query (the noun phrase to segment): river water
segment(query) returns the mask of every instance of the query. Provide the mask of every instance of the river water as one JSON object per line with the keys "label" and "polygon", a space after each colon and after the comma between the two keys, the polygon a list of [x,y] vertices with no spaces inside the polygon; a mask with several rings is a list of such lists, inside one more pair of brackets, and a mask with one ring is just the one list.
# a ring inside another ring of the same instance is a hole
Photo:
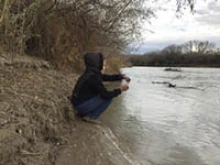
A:
{"label": "river water", "polygon": [[[208,68],[181,68],[182,72],[172,72],[164,71],[164,68],[137,67],[123,69],[122,72],[131,77],[130,89],[114,100],[108,111],[103,116],[104,120],[110,127],[119,140],[122,146],[126,146],[132,154],[141,164],[158,165],[220,165],[220,76],[220,69]],[[167,84],[163,84],[163,82],[169,82],[176,85],[176,88],[168,88]]]}

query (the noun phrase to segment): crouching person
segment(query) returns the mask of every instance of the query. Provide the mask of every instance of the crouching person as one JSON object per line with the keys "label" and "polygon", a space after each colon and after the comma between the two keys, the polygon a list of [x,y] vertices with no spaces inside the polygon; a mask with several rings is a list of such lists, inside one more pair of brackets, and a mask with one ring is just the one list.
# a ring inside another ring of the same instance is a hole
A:
{"label": "crouching person", "polygon": [[84,57],[86,68],[83,74],[78,80],[74,88],[73,93],[71,98],[71,102],[75,108],[75,111],[76,109],[78,115],[83,118],[83,120],[94,123],[101,123],[99,122],[101,121],[97,120],[102,113],[107,110],[108,107],[111,103],[113,98],[118,96],[119,95],[123,92],[128,90],[130,88],[126,85],[120,87],[120,88],[110,91],[106,90],[106,89],[103,84],[103,81],[120,81],[124,79],[128,82],[130,82],[130,78],[127,77],[121,74],[115,75],[108,75],[102,74],[102,71],[105,67],[105,62],[101,53],[87,53]]}

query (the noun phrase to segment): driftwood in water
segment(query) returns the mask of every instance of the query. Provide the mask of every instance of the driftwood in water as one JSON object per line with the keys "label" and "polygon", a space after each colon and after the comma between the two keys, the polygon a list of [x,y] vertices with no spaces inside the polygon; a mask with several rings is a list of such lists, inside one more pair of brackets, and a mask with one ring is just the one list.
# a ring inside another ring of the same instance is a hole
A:
{"label": "driftwood in water", "polygon": [[169,86],[167,87],[176,87],[176,85],[169,82],[163,81],[165,82],[161,82],[153,81],[152,84],[164,84]]}
{"label": "driftwood in water", "polygon": [[170,71],[177,72],[181,72],[182,70],[178,68],[174,68],[168,67],[169,68],[165,68],[164,71]]}
{"label": "driftwood in water", "polygon": [[163,81],[165,82],[161,82],[153,81],[152,84],[164,84],[168,86],[166,87],[173,88],[178,88],[191,89],[200,89],[198,87],[194,87],[186,86],[187,87],[183,86],[176,86],[176,84],[173,84],[169,82]]}

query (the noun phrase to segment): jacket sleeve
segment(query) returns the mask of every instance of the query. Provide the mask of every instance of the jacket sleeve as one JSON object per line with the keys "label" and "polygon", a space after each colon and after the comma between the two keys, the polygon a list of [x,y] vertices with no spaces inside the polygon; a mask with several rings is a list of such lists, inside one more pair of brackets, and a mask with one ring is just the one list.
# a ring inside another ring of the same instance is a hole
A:
{"label": "jacket sleeve", "polygon": [[99,94],[100,94],[101,97],[105,99],[111,99],[115,97],[116,97],[121,94],[121,90],[119,89],[120,88],[109,91],[107,91],[103,84],[101,79],[95,76],[91,76],[89,82],[89,84],[90,88]]}
{"label": "jacket sleeve", "polygon": [[102,75],[102,80],[105,81],[118,81],[122,80],[124,75],[120,74],[110,75],[102,74],[101,77]]}

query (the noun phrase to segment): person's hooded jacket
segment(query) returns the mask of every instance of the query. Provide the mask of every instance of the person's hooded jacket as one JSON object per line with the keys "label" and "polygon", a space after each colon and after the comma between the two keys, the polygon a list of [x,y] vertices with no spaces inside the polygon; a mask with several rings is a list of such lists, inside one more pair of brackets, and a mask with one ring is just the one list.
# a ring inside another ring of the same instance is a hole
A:
{"label": "person's hooded jacket", "polygon": [[87,53],[84,57],[85,62],[86,66],[86,69],[84,73],[78,80],[73,91],[71,101],[75,107],[79,105],[85,101],[91,99],[91,98],[99,96],[105,99],[111,99],[121,94],[121,90],[119,89],[115,89],[111,91],[107,91],[102,82],[103,81],[113,81],[122,80],[124,76],[120,74],[116,75],[105,75],[101,74],[101,71],[103,67],[103,55],[100,53]]}

